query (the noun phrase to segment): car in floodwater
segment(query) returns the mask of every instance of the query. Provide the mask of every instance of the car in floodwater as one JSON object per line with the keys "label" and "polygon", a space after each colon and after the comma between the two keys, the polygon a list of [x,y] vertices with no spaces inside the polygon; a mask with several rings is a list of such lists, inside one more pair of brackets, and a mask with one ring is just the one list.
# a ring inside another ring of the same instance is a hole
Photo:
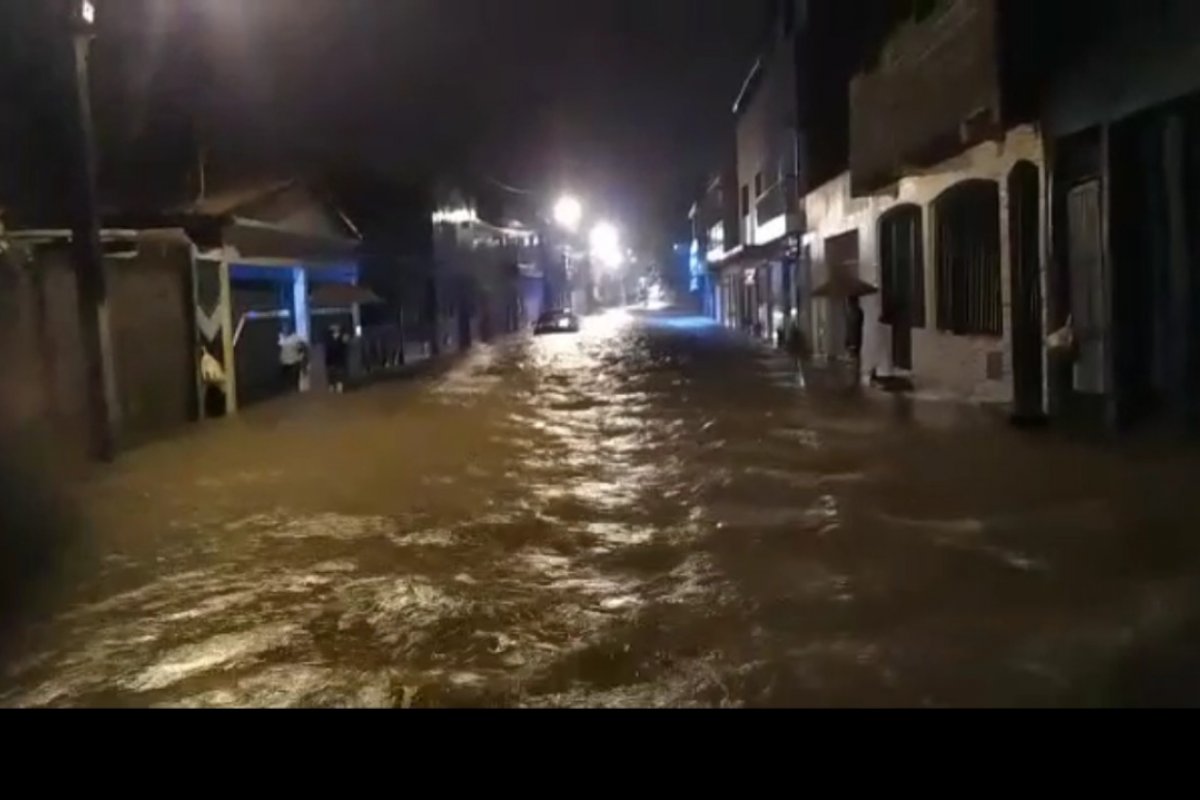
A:
{"label": "car in floodwater", "polygon": [[543,314],[537,321],[534,327],[534,332],[537,336],[570,333],[578,333],[581,328],[580,320],[574,313],[564,310],[555,310]]}

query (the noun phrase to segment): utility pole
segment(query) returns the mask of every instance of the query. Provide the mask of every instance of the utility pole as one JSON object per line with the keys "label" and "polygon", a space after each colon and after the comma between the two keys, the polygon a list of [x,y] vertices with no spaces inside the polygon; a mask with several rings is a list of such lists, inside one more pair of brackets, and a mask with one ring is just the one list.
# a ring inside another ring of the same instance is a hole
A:
{"label": "utility pole", "polygon": [[70,45],[72,86],[69,97],[72,161],[71,197],[72,239],[82,340],[85,351],[86,384],[92,451],[97,458],[107,462],[115,459],[118,404],[104,263],[99,224],[96,156],[90,92],[89,55],[96,19],[96,7],[93,0],[63,0]]}

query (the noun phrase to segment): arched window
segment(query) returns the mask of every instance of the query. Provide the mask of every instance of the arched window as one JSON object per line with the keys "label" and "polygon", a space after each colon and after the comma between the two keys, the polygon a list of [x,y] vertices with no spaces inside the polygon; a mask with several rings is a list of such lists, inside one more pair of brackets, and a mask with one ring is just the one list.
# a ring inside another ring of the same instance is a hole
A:
{"label": "arched window", "polygon": [[879,261],[881,270],[883,322],[889,325],[903,324],[909,327],[922,328],[926,325],[925,276],[922,208],[916,205],[903,205],[889,211],[881,217],[879,224]]}
{"label": "arched window", "polygon": [[1004,331],[1000,227],[1000,186],[994,181],[970,180],[950,188],[935,202],[936,226],[935,257],[936,261],[938,328],[959,335],[1002,336]]}

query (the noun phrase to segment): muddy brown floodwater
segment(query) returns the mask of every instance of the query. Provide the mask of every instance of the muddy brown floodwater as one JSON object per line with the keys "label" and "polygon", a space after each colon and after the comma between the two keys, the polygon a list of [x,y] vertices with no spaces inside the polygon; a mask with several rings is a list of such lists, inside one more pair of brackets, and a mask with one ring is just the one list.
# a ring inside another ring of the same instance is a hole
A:
{"label": "muddy brown floodwater", "polygon": [[695,320],[671,315],[613,313],[588,320],[581,335],[516,340],[478,350],[439,376],[338,397],[284,401],[127,456],[80,490],[91,555],[66,571],[57,609],[37,620],[0,684],[0,704],[12,706],[613,706],[1140,705],[1200,702],[1200,535],[1195,458],[1141,445],[1069,442],[1057,435],[1016,433],[988,413],[931,401],[802,392],[780,359]]}

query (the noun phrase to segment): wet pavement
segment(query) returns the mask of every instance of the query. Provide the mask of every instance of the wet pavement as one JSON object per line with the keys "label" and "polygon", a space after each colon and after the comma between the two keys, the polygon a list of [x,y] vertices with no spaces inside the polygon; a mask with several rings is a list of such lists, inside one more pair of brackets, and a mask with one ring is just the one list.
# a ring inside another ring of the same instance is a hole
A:
{"label": "wet pavement", "polygon": [[1195,458],[1140,446],[1067,441],[1052,433],[1016,433],[987,412],[917,399],[802,391],[782,360],[690,317],[615,312],[588,320],[581,335],[514,340],[481,349],[436,376],[346,396],[284,401],[129,455],[78,491],[90,548],[64,574],[56,609],[35,624],[0,680],[0,705],[15,706],[984,706],[1197,704],[1200,699],[1200,499]]}

